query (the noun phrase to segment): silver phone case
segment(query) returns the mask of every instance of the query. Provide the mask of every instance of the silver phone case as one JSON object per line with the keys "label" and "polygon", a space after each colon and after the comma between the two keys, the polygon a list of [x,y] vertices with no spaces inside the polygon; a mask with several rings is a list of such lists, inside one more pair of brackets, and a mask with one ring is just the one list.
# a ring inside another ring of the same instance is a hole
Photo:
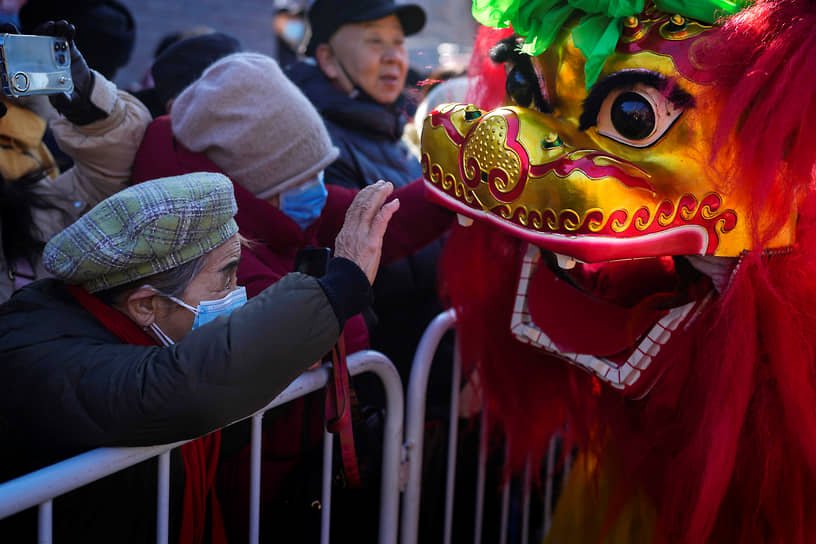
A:
{"label": "silver phone case", "polygon": [[62,92],[69,93],[73,91],[73,83],[71,75],[70,50],[66,39],[44,36],[39,36],[12,34],[0,34],[0,82],[3,94],[10,97],[57,94]]}

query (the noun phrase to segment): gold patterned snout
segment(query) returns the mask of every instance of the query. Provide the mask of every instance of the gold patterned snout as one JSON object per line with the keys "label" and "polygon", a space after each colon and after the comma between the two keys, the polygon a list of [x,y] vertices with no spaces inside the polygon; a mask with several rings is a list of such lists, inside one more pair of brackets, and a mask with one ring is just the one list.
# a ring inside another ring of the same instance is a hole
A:
{"label": "gold patterned snout", "polygon": [[[634,207],[655,203],[655,191],[649,182],[649,174],[632,163],[597,151],[577,148],[564,141],[542,114],[525,108],[505,107],[465,119],[466,111],[473,111],[473,106],[450,104],[441,107],[426,118],[422,137],[423,165],[426,179],[470,207],[497,214],[502,218],[515,221],[521,226],[543,231],[573,233],[584,223],[588,212],[598,211],[603,201],[627,202]],[[590,228],[597,233],[600,226],[595,216]]]}
{"label": "gold patterned snout", "polygon": [[578,148],[563,140],[546,115],[524,108],[507,106],[488,112],[464,104],[449,104],[439,107],[425,119],[422,137],[422,161],[424,176],[441,203],[462,214],[476,218],[487,218],[500,227],[543,248],[570,254],[582,260],[593,261],[674,254],[701,254],[733,256],[750,247],[751,241],[735,209],[728,209],[725,197],[712,187],[700,186],[699,191],[672,194],[662,192],[666,180],[655,180],[650,173],[639,165],[601,150]]}
{"label": "gold patterned snout", "polygon": [[[531,209],[532,203],[529,183],[537,173],[536,168],[552,164],[577,149],[564,143],[556,132],[540,120],[538,112],[514,107],[500,108],[489,113],[479,110],[479,116],[470,114],[471,120],[465,118],[468,111],[473,112],[474,106],[451,104],[440,107],[426,118],[422,137],[423,163],[427,178],[438,181],[438,185],[469,204],[477,203],[480,210],[494,210],[498,208]],[[563,196],[553,183],[537,183],[535,193],[549,201],[557,202]],[[558,182],[557,173],[543,176]]]}

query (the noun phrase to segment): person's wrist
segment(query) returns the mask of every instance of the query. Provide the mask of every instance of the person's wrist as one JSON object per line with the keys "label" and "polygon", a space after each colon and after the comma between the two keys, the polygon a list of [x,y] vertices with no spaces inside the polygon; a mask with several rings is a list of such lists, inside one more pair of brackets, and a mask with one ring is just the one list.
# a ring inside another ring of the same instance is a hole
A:
{"label": "person's wrist", "polygon": [[86,77],[76,79],[80,80],[85,79],[85,82],[80,83],[81,86],[75,89],[75,94],[70,98],[65,95],[55,95],[51,97],[51,102],[55,109],[72,124],[79,126],[84,126],[107,117],[107,113],[95,105],[91,99],[95,82],[95,76],[93,72],[89,70]]}
{"label": "person's wrist", "polygon": [[85,126],[102,119],[106,118],[107,114],[88,100],[82,100],[80,104],[75,104],[63,111],[58,110],[68,121],[77,126]]}
{"label": "person's wrist", "polygon": [[345,257],[335,256],[329,263],[327,273],[318,280],[335,312],[341,327],[351,317],[359,313],[365,308],[371,305],[373,301],[373,292],[370,282],[362,269],[353,261]]}

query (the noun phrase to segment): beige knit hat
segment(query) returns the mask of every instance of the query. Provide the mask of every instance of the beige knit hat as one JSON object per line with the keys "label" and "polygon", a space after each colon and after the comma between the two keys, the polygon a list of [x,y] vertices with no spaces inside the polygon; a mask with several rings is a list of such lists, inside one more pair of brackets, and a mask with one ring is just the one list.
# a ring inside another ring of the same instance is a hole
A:
{"label": "beige knit hat", "polygon": [[259,198],[268,198],[313,178],[337,158],[339,151],[332,143],[320,116],[310,102],[283,73],[274,59],[258,53],[237,53],[223,58],[211,66],[178,96],[171,109],[171,122],[174,135],[185,146],[194,152],[202,152],[231,178]]}

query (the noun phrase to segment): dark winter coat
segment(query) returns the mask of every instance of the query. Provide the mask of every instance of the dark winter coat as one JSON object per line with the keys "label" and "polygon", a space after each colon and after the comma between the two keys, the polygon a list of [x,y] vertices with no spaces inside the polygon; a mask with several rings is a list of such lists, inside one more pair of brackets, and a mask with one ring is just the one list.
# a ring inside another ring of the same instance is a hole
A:
{"label": "dark winter coat", "polygon": [[[134,446],[167,443],[197,437],[247,416],[266,405],[295,378],[331,348],[347,318],[369,302],[370,287],[364,274],[352,261],[332,259],[330,273],[320,280],[300,274],[289,275],[232,313],[189,333],[179,343],[167,348],[124,344],[70,295],[59,280],[41,280],[22,289],[0,308],[0,443],[0,481],[99,446]],[[86,505],[87,493],[72,494],[55,502],[55,532],[64,530],[72,535],[64,541],[103,542],[116,535],[115,540],[141,542],[156,530],[148,521],[155,518],[155,497],[138,494],[155,488],[156,472],[137,477],[127,470],[117,484],[99,484],[119,492]],[[7,525],[0,521],[0,534],[10,535]],[[73,509],[70,495],[84,507]],[[138,488],[124,488],[122,481],[136,484]],[[28,533],[34,541],[33,525]]]}

